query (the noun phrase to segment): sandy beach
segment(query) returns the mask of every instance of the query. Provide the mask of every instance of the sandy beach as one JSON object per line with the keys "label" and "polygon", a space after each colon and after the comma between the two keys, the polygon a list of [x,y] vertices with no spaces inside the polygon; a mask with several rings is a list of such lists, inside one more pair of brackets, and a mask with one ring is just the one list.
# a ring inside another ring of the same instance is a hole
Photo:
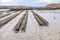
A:
{"label": "sandy beach", "polygon": [[[14,29],[15,26],[18,22],[20,18],[26,11],[25,9],[25,11],[21,13],[10,21],[4,25],[0,28],[0,40],[60,40],[60,9],[58,10],[33,10],[33,11],[39,15],[47,21],[48,21],[49,25],[48,23],[48,26],[40,26],[34,17],[30,9],[29,11],[28,9],[28,18],[26,27],[26,31],[24,32],[19,31],[18,33],[15,33],[13,29]],[[12,14],[14,13],[12,12],[11,12]],[[3,13],[4,13],[4,12],[3,11]],[[1,13],[1,15],[2,15],[2,14]],[[4,18],[4,17],[3,16],[3,18]],[[0,20],[1,20],[1,19],[0,18]]]}

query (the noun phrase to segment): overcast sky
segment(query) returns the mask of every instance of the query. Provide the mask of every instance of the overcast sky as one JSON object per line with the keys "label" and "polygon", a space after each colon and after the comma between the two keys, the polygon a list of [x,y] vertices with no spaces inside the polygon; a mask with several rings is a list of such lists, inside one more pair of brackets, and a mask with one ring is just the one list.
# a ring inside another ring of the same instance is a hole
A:
{"label": "overcast sky", "polygon": [[37,7],[46,5],[52,3],[60,3],[60,0],[0,0],[0,5],[22,5],[29,6],[33,6]]}

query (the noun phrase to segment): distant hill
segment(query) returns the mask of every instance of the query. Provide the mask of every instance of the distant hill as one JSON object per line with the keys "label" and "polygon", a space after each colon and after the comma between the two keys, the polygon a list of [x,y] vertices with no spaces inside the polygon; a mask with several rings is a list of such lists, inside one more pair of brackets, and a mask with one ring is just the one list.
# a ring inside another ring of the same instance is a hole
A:
{"label": "distant hill", "polygon": [[60,4],[49,4],[47,5],[39,8],[44,9],[60,9]]}
{"label": "distant hill", "polygon": [[25,10],[32,10],[37,9],[35,7],[27,6],[0,6],[0,9],[11,9],[8,11],[14,11]]}
{"label": "distant hill", "polygon": [[30,6],[0,6],[0,8],[7,8],[16,9],[19,8],[17,9],[21,9],[32,8]]}

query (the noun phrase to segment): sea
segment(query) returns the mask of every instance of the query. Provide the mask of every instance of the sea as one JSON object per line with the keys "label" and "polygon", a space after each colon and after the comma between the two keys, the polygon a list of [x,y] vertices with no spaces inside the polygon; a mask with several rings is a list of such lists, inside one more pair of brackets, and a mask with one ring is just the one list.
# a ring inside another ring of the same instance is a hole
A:
{"label": "sea", "polygon": [[7,11],[11,9],[9,9],[0,9],[0,11]]}

